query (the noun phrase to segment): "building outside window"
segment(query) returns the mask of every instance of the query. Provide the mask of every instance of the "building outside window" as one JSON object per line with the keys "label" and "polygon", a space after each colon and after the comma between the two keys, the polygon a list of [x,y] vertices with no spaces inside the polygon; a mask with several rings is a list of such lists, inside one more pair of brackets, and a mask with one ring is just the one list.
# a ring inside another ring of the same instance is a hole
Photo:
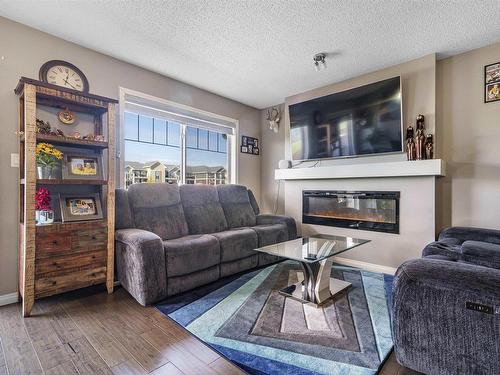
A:
{"label": "building outside window", "polygon": [[176,183],[217,185],[231,183],[231,155],[235,138],[234,134],[228,134],[227,127],[222,126],[218,127],[212,122],[207,122],[206,128],[203,121],[195,121],[191,118],[186,118],[184,122],[182,117],[171,119],[166,116],[156,116],[150,111],[145,114],[140,109],[136,111],[126,110],[123,114],[124,121],[123,128],[123,152],[124,184],[126,188],[137,183]]}

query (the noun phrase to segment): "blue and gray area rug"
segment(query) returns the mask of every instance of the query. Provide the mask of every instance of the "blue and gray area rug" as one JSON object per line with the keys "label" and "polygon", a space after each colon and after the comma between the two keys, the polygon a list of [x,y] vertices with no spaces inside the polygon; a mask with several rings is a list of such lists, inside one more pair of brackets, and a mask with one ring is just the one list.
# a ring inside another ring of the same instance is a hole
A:
{"label": "blue and gray area rug", "polygon": [[288,261],[239,276],[221,280],[211,285],[168,299],[155,306],[164,314],[178,323],[220,353],[251,374],[297,374],[368,375],[375,374],[390,352],[393,346],[391,333],[390,312],[392,276],[343,266],[333,266],[332,276],[353,283],[349,290],[318,309],[280,295],[278,290],[303,278],[300,266],[296,263]]}

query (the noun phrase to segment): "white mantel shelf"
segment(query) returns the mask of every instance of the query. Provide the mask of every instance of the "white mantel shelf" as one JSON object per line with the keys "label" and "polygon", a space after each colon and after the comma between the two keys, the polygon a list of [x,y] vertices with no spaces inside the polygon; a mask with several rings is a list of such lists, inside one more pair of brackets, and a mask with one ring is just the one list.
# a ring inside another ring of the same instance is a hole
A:
{"label": "white mantel shelf", "polygon": [[406,161],[375,163],[351,164],[319,167],[280,169],[275,169],[275,180],[300,180],[323,179],[341,179],[364,178],[403,177],[428,176],[434,176],[436,177],[445,176],[445,171],[446,165],[443,159],[434,159],[430,160]]}

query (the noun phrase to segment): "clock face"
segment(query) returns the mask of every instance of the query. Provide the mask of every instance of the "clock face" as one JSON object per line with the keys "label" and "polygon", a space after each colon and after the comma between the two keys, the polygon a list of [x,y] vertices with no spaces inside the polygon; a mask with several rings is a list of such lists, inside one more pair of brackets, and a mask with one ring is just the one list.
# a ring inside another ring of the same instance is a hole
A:
{"label": "clock face", "polygon": [[60,60],[52,60],[43,65],[40,72],[40,79],[48,83],[79,91],[88,92],[88,82],[85,76],[78,68],[71,64]]}
{"label": "clock face", "polygon": [[49,70],[47,74],[47,82],[53,84],[69,88],[76,90],[83,91],[83,83],[82,79],[78,73],[72,69],[66,66],[56,65]]}

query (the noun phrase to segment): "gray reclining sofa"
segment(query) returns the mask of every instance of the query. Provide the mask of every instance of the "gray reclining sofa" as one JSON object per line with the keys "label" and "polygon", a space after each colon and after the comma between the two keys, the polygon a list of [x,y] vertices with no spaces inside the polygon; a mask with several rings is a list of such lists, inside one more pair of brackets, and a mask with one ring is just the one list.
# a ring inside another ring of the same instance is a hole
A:
{"label": "gray reclining sofa", "polygon": [[422,254],[423,258],[407,261],[400,266],[394,279],[393,312],[393,329],[396,360],[406,367],[428,375],[488,374],[500,374],[500,231],[488,229],[459,227],[447,228],[440,234],[438,240],[426,246]]}
{"label": "gray reclining sofa", "polygon": [[296,238],[297,234],[295,222],[291,217],[259,214],[259,208],[251,191],[240,185],[221,185],[217,186],[197,185],[177,185],[157,183],[132,185],[128,190],[116,189],[115,253],[117,277],[123,287],[142,305],[150,304],[165,298],[230,275],[278,261],[279,258],[256,252],[255,248]]}

